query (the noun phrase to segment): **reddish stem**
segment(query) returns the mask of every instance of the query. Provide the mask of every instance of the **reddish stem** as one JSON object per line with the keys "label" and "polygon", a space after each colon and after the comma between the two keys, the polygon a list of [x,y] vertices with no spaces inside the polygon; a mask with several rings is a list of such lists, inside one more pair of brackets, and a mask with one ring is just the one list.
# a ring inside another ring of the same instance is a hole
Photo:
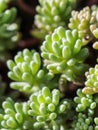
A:
{"label": "reddish stem", "polygon": [[22,0],[17,0],[17,3],[20,7],[21,8],[26,12],[30,14],[30,15],[34,15],[35,13],[35,11],[33,7],[31,7],[28,5]]}
{"label": "reddish stem", "polygon": [[26,48],[30,47],[34,47],[35,45],[35,47],[41,44],[39,43],[42,41],[32,38],[25,40],[21,40],[19,43],[19,47],[24,48],[25,48],[28,47]]}

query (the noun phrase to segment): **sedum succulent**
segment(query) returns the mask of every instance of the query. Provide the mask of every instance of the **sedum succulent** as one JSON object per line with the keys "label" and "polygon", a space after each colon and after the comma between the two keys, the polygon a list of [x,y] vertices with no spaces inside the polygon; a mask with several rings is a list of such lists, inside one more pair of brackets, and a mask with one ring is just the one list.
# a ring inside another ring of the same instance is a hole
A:
{"label": "sedum succulent", "polygon": [[52,33],[55,28],[59,26],[64,26],[65,28],[67,24],[72,10],[75,6],[76,2],[76,0],[61,0],[63,1],[57,0],[39,0],[40,6],[39,4],[36,8],[36,10],[38,14],[35,15],[35,24],[38,29],[33,31],[32,30],[32,34],[41,39],[44,39],[45,35],[49,33]]}
{"label": "sedum succulent", "polygon": [[46,70],[45,68],[41,69],[41,59],[38,53],[33,50],[29,51],[28,49],[24,49],[23,52],[18,52],[14,59],[14,61],[12,60],[8,60],[7,65],[10,71],[9,71],[8,75],[11,79],[15,81],[11,83],[11,88],[16,89],[27,94],[31,94],[33,92],[37,91],[42,87],[43,87],[44,84],[47,84],[51,89],[51,84],[55,86],[57,84],[54,82],[55,80],[56,79],[52,80],[51,82],[51,79],[53,79],[54,75]]}
{"label": "sedum succulent", "polygon": [[6,8],[7,10],[8,5],[12,0],[0,0],[0,13],[2,13]]}
{"label": "sedum succulent", "polygon": [[77,104],[76,111],[78,112],[82,112],[88,109],[89,107],[89,112],[91,113],[88,113],[92,115],[94,113],[94,109],[95,109],[97,105],[95,101],[94,102],[94,97],[93,96],[88,94],[84,94],[82,91],[82,89],[78,89],[77,92],[77,94],[78,96],[74,98],[74,100]]}
{"label": "sedum succulent", "polygon": [[[59,119],[59,117],[64,114],[66,114],[68,110],[70,110],[71,107],[70,102],[71,101],[63,100],[65,101],[60,101],[60,93],[58,89],[56,89],[52,90],[52,93],[48,87],[43,87],[40,91],[31,95],[30,98],[29,102],[28,102],[30,106],[30,110],[28,111],[29,115],[34,116],[32,117],[36,119],[36,123],[34,124],[35,128],[39,123],[39,126],[46,126],[44,125],[49,124],[51,126],[49,130],[53,129],[54,130],[59,130],[60,127],[58,125],[59,123],[61,126]],[[54,121],[57,121],[58,119],[58,123]],[[48,130],[47,128],[46,130]]]}
{"label": "sedum succulent", "polygon": [[4,112],[0,113],[0,130],[29,130],[33,128],[33,120],[28,114],[29,107],[27,103],[26,102],[22,103],[17,103],[19,102],[14,103],[14,102],[11,98],[7,98],[6,101],[4,101],[2,105],[3,109],[3,111]]}
{"label": "sedum succulent", "polygon": [[16,12],[17,12],[15,8],[10,8],[12,9],[8,9],[1,13],[0,14],[0,20],[1,18],[0,23],[0,51],[2,51],[8,49],[13,49],[11,48],[15,47],[17,40],[18,42],[19,37],[17,36],[19,36],[18,31],[18,26],[15,22],[16,16]]}
{"label": "sedum succulent", "polygon": [[[89,65],[94,66],[96,58],[98,54],[97,50],[98,48],[98,6],[86,7],[80,11],[72,11],[72,17],[69,24],[69,29],[68,31],[67,26],[71,11],[74,8],[76,0],[39,0],[39,5],[36,9],[38,14],[35,17],[35,26],[38,28],[31,33],[36,36],[43,40],[45,38],[41,46],[40,51],[42,58],[41,58],[39,53],[34,50],[26,49],[25,47],[34,40],[35,44],[38,41],[30,38],[27,31],[25,34],[26,28],[21,27],[22,33],[27,37],[23,41],[25,45],[21,46],[25,49],[17,53],[13,60],[8,60],[7,64],[9,71],[8,76],[11,80],[9,81],[7,77],[4,75],[7,71],[5,67],[2,71],[3,65],[0,65],[1,66],[0,70],[4,80],[8,82],[6,87],[0,76],[0,130],[98,130],[98,65],[97,63],[92,69]],[[13,0],[0,0],[0,59],[2,59],[6,56],[8,56],[8,51],[14,53],[23,48],[13,49],[17,43],[18,37],[17,33],[18,29],[18,25],[15,21],[16,16],[17,12],[16,8],[11,8],[15,3],[13,2],[9,8],[8,3]],[[21,20],[28,18],[27,14],[34,10],[30,7],[29,8],[30,1],[25,3],[18,0],[18,5],[24,13],[27,12],[26,18],[21,14]],[[22,21],[22,25],[26,25],[26,21]],[[93,43],[93,48],[90,46],[92,45],[87,43]],[[8,87],[15,89],[14,91]],[[90,0],[89,3],[94,3]]]}
{"label": "sedum succulent", "polygon": [[16,24],[16,20],[15,22],[16,18],[17,12],[16,8],[12,7],[14,8],[7,9],[8,5],[8,2],[9,4],[10,0],[0,0],[0,60],[3,61],[7,59],[8,59],[9,56],[8,51],[8,50],[12,49],[16,46],[19,39],[20,39],[20,35],[18,31],[19,30],[19,26],[17,22]]}
{"label": "sedum succulent", "polygon": [[[82,38],[83,45],[85,45],[90,42],[93,41],[95,41],[96,38],[98,38],[98,26],[97,28],[98,24],[97,26],[98,18],[97,19],[98,15],[97,17],[98,13],[98,7],[96,6],[92,6],[91,8],[87,6],[88,7],[86,7],[79,11],[72,11],[72,17],[70,18],[70,22],[68,26],[69,26],[69,28],[73,30],[73,29],[77,29],[79,33],[79,37]],[[93,44],[93,48],[96,49],[98,48],[97,42],[96,42]]]}
{"label": "sedum succulent", "polygon": [[76,115],[74,119],[72,125],[72,129],[70,130],[82,130],[80,129],[85,130],[97,130],[98,128],[98,118],[97,111],[96,111],[98,108],[98,95],[94,96],[95,95],[84,94],[82,91],[82,89],[78,89],[77,91],[77,95],[74,99],[75,103],[77,104],[76,109],[77,114]]}
{"label": "sedum succulent", "polygon": [[94,7],[93,5],[91,9],[92,11],[90,23],[90,29],[93,34],[97,39],[98,37],[98,23],[97,25],[98,19],[98,6],[94,5]]}
{"label": "sedum succulent", "polygon": [[67,80],[72,81],[77,81],[81,80],[78,78],[82,77],[83,74],[84,76],[84,72],[88,69],[88,65],[83,63],[87,57],[88,57],[89,53],[87,48],[83,48],[82,45],[82,41],[79,37],[78,35],[78,31],[76,30],[66,30],[62,27],[58,27],[54,32],[52,35],[47,35],[44,42],[43,43],[41,47],[41,54],[44,59],[44,64],[47,68],[51,72],[55,74],[61,74],[61,73],[65,74]]}
{"label": "sedum succulent", "polygon": [[[62,122],[59,118],[59,120],[53,121],[53,120],[50,122],[37,122],[37,120],[35,124],[34,122],[33,130],[68,130],[68,128],[65,122],[65,120],[63,120],[63,125]],[[64,118],[63,117],[63,119],[64,119]]]}
{"label": "sedum succulent", "polygon": [[[92,6],[92,11],[93,9],[92,13],[91,22],[90,29],[95,38],[98,39],[98,6]],[[98,41],[96,39],[95,42],[93,44],[93,48],[98,50]]]}
{"label": "sedum succulent", "polygon": [[72,17],[70,19],[69,28],[73,30],[73,29],[77,29],[79,33],[79,37],[82,38],[82,44],[84,45],[88,43],[88,42],[92,40],[92,35],[90,31],[90,23],[91,15],[91,11],[90,7],[86,7],[81,10],[79,11],[72,11]]}
{"label": "sedum succulent", "polygon": [[76,117],[72,123],[72,128],[69,130],[98,130],[94,128],[97,128],[92,125],[94,125],[93,118],[93,117],[88,116],[84,113],[82,113],[80,112]]}
{"label": "sedum succulent", "polygon": [[85,86],[87,86],[83,88],[83,92],[86,94],[93,94],[98,93],[98,65],[96,64],[94,68],[90,68],[88,72],[86,72],[86,76],[87,80],[86,79]]}
{"label": "sedum succulent", "polygon": [[7,0],[0,0],[0,13],[4,11],[7,7]]}
{"label": "sedum succulent", "polygon": [[9,49],[13,48],[16,44],[16,43],[19,39],[18,26],[18,25],[15,20],[16,20],[17,11],[16,8],[13,8],[7,9],[7,2],[9,1],[5,0],[0,0],[0,8],[1,6],[0,11],[0,50]]}

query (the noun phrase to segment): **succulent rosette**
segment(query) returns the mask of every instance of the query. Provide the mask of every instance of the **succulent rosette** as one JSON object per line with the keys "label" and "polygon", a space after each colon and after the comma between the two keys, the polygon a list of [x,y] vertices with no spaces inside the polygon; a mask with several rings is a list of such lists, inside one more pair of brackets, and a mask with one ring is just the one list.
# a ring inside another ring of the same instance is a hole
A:
{"label": "succulent rosette", "polygon": [[52,33],[56,27],[57,28],[58,26],[62,26],[66,27],[70,16],[71,14],[72,9],[75,7],[76,1],[77,0],[61,0],[63,1],[57,0],[39,0],[40,6],[39,4],[36,8],[36,10],[38,14],[35,15],[35,24],[38,29],[34,29],[36,30],[32,31],[32,34],[41,39],[44,39],[46,34]]}
{"label": "succulent rosette", "polygon": [[33,120],[28,114],[29,107],[27,103],[26,102],[22,103],[17,102],[15,103],[11,98],[7,98],[6,101],[4,101],[2,105],[3,109],[2,113],[0,113],[0,124],[1,128],[0,129],[2,130],[6,129],[7,130],[29,130],[33,128]]}
{"label": "succulent rosette", "polygon": [[86,94],[93,94],[98,93],[98,65],[96,64],[94,68],[90,68],[88,72],[86,72],[86,78],[87,78],[85,82],[85,87],[83,88],[83,92]]}
{"label": "succulent rosette", "polygon": [[44,84],[46,84],[51,87],[51,83],[54,86],[56,86],[55,79],[53,79],[54,77],[54,75],[46,70],[47,69],[42,68],[41,70],[41,59],[39,53],[33,50],[24,49],[21,53],[21,51],[15,56],[14,61],[12,60],[8,60],[7,64],[10,71],[8,72],[8,76],[13,80],[15,81],[13,83],[12,81],[10,85],[11,87],[12,88],[18,90],[25,93],[26,94],[30,94],[37,91],[42,88]]}
{"label": "succulent rosette", "polygon": [[79,11],[72,11],[72,17],[70,19],[69,28],[73,30],[73,29],[77,29],[79,33],[79,37],[83,38],[82,39],[83,46],[84,45],[88,43],[88,42],[92,40],[92,35],[90,31],[90,23],[91,15],[91,11],[90,7],[86,7],[81,10]]}
{"label": "succulent rosette", "polygon": [[79,76],[82,75],[80,76],[84,75],[84,72],[88,69],[88,65],[86,64],[84,64],[85,59],[88,57],[89,53],[88,49],[83,47],[82,46],[82,41],[79,37],[78,31],[76,30],[66,30],[62,27],[58,27],[54,32],[52,35],[47,35],[44,42],[43,43],[41,47],[41,54],[43,58],[44,62],[44,64],[47,68],[51,72],[55,74],[57,74],[64,73],[66,77],[67,80],[71,81],[75,81],[75,80],[79,81]]}
{"label": "succulent rosette", "polygon": [[19,28],[17,22],[16,24],[17,9],[13,7],[14,8],[6,9],[8,8],[8,4],[9,0],[8,1],[6,0],[0,0],[0,51],[7,49],[11,49],[16,46],[16,44],[19,39],[19,34],[18,30]]}
{"label": "succulent rosette", "polygon": [[87,6],[86,8],[85,6],[82,10],[78,11],[72,11],[72,15],[70,19],[70,23],[68,24],[69,28],[73,30],[73,29],[77,29],[79,33],[79,37],[83,39],[82,40],[83,46],[91,42],[95,42],[93,44],[93,48],[96,49],[98,49],[98,42],[95,40],[98,39],[98,27],[97,22],[98,24],[98,17],[97,19],[98,15],[98,7],[96,6],[92,6],[91,8]]}
{"label": "succulent rosette", "polygon": [[77,91],[77,95],[78,96],[74,97],[74,102],[77,104],[75,110],[76,108],[77,115],[76,113],[75,120],[74,118],[72,125],[72,129],[70,130],[82,130],[80,129],[85,130],[97,130],[98,126],[98,120],[97,113],[96,109],[98,108],[98,98],[97,94],[96,96],[94,96],[90,94],[84,94],[82,91],[82,89],[78,89]]}
{"label": "succulent rosette", "polygon": [[19,24],[16,22],[17,10],[17,9],[13,7],[9,9],[8,8],[8,2],[11,2],[8,0],[0,0],[0,60],[3,61],[7,59],[8,59],[9,55],[7,51],[12,49],[16,47],[18,42],[20,38],[19,28]]}
{"label": "succulent rosette", "polygon": [[[45,126],[47,123],[49,127],[50,126],[51,129],[56,130],[54,129],[58,129],[61,127],[57,125],[62,121],[59,120],[59,117],[64,114],[65,116],[67,113],[67,111],[71,109],[71,101],[66,99],[64,101],[60,101],[60,91],[57,89],[53,89],[51,93],[50,89],[47,87],[43,87],[40,91],[31,95],[30,98],[29,102],[28,102],[30,106],[30,110],[28,111],[29,115],[33,116],[36,120],[36,123],[34,125],[36,128],[39,123],[39,126]],[[62,128],[64,128],[63,125]],[[58,124],[57,123],[58,120]]]}

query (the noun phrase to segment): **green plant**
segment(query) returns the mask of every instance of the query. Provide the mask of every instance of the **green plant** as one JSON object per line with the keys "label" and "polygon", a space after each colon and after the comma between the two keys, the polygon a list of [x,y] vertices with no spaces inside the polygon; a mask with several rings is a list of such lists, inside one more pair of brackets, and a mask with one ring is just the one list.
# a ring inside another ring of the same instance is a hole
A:
{"label": "green plant", "polygon": [[47,35],[44,42],[43,43],[41,47],[42,54],[41,52],[41,54],[44,59],[44,63],[48,70],[49,68],[50,72],[54,73],[54,74],[58,73],[63,74],[61,73],[65,74],[67,80],[72,81],[77,81],[83,80],[81,79],[83,78],[79,79],[79,75],[84,75],[84,72],[88,69],[88,65],[83,63],[88,56],[89,54],[89,52],[87,48],[83,48],[82,45],[82,41],[79,37],[78,32],[77,30],[71,30],[73,31],[67,30],[66,30],[62,27],[58,27],[54,32],[52,35]]}
{"label": "green plant", "polygon": [[[7,9],[7,4],[6,0],[0,0],[0,59],[3,60],[7,57],[8,53],[7,54],[7,50],[12,49],[16,46],[19,39],[19,31],[18,33],[19,26],[16,22],[15,20],[16,20],[17,11],[16,8]],[[3,52],[3,56],[2,54]]]}
{"label": "green plant", "polygon": [[96,130],[98,129],[97,122],[98,118],[96,117],[97,113],[96,109],[98,108],[98,95],[94,96],[88,94],[84,94],[81,89],[78,89],[77,94],[78,96],[74,98],[75,103],[76,101],[77,107],[76,105],[77,117],[76,115],[74,122],[73,120],[72,126],[74,130],[82,130],[80,129],[86,130],[90,129],[91,130]]}
{"label": "green plant", "polygon": [[61,0],[63,1],[57,0],[50,0],[52,1],[46,0],[39,0],[40,5],[36,7],[36,10],[38,14],[35,17],[35,24],[37,28],[38,29],[33,30],[32,33],[35,36],[41,39],[44,39],[46,34],[52,33],[56,27],[57,28],[58,26],[62,26],[67,27],[67,25],[72,9],[74,9],[76,4],[76,0]]}
{"label": "green plant", "polygon": [[[72,17],[70,19],[70,23],[68,24],[69,28],[73,30],[73,29],[77,29],[79,33],[79,37],[82,38],[82,44],[85,45],[89,43],[90,42],[95,40],[95,38],[98,38],[97,35],[98,34],[97,30],[98,32],[97,25],[98,27],[97,22],[98,21],[97,18],[98,7],[97,6],[93,6],[90,8],[91,7],[86,7],[79,11],[72,11]],[[93,48],[97,49],[96,42],[94,45],[93,43]]]}
{"label": "green plant", "polygon": [[55,77],[54,76],[53,74],[49,72],[44,68],[41,69],[41,59],[39,54],[33,50],[29,51],[30,50],[27,49],[23,50],[23,52],[18,52],[18,54],[14,57],[15,61],[9,60],[8,60],[7,64],[9,69],[11,70],[8,74],[8,76],[13,80],[17,82],[12,82],[11,84],[11,88],[17,89],[18,90],[27,94],[32,94],[32,93],[37,91],[43,87],[43,85],[48,85],[48,87],[52,88],[51,85],[50,81],[52,81],[53,88],[54,87],[56,87],[56,83],[51,80]]}
{"label": "green plant", "polygon": [[33,119],[30,119],[32,118],[28,115],[28,111],[29,107],[28,104],[24,102],[25,103],[14,103],[14,102],[11,98],[7,98],[6,101],[4,101],[2,105],[3,105],[3,111],[0,115],[0,128],[1,130],[5,129],[16,130],[14,129],[19,130],[21,130],[32,129],[33,123]]}
{"label": "green plant", "polygon": [[[10,0],[0,0],[0,55],[1,60],[3,52],[8,55],[8,51],[12,54],[12,58],[8,59],[5,65],[0,62],[0,124],[0,130],[98,130],[98,65],[96,61],[98,61],[98,8],[96,5],[91,7],[85,7],[81,10],[77,12],[78,9],[74,11],[73,10],[77,2],[74,0],[49,0],[39,0],[39,6],[36,7],[38,14],[35,14],[35,22],[37,29],[32,30],[32,34],[43,40],[42,44],[34,48],[33,44],[30,48],[26,46],[30,41],[25,36],[31,38],[30,33],[28,36],[27,32],[23,32],[25,39],[18,41],[23,45],[16,47],[18,39],[18,29],[19,23],[15,22],[17,10],[20,11],[17,7],[20,1],[16,5],[13,1],[16,7],[13,7],[13,4],[9,5]],[[24,3],[21,7],[26,7],[26,10],[28,10],[28,6]],[[25,25],[23,20],[21,16],[21,25]],[[21,33],[25,26],[20,28]],[[8,73],[8,77],[4,74],[7,72]],[[24,17],[28,18],[28,15],[24,16]],[[37,39],[33,39],[34,41],[37,41]],[[3,68],[7,66],[6,70]],[[70,15],[72,11],[72,17]],[[27,28],[30,26],[28,24]]]}
{"label": "green plant", "polygon": [[[59,129],[61,124],[58,125],[57,122],[58,119],[59,121],[59,117],[63,115],[67,116],[66,115],[67,111],[71,109],[70,101],[65,99],[64,101],[60,101],[60,94],[59,90],[55,89],[50,92],[49,88],[47,87],[43,87],[42,90],[37,93],[34,93],[34,94],[30,96],[29,104],[30,106],[30,110],[27,112],[37,120],[36,124],[33,125],[36,126],[38,122],[38,125],[42,127],[42,123],[44,128],[46,124],[47,125],[47,122],[49,126],[47,127],[50,127],[50,129]],[[64,128],[64,123],[63,126]]]}
{"label": "green plant", "polygon": [[91,94],[98,93],[98,80],[97,76],[98,70],[98,65],[96,64],[95,68],[90,68],[88,73],[87,71],[86,74],[87,79],[85,83],[85,86],[87,87],[83,88],[83,92],[87,94]]}

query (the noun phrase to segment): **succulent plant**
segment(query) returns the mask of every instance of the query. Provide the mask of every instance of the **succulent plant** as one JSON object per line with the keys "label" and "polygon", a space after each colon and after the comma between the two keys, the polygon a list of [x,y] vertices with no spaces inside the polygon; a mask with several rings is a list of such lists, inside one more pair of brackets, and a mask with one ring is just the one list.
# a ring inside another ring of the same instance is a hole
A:
{"label": "succulent plant", "polygon": [[[90,25],[90,30],[95,38],[98,39],[98,6],[92,6],[92,15]],[[93,48],[98,50],[98,41],[95,40],[93,44]]]}
{"label": "succulent plant", "polygon": [[26,102],[22,103],[18,103],[18,102],[15,103],[11,98],[7,98],[6,101],[4,101],[2,105],[3,109],[3,111],[4,112],[0,113],[0,127],[1,127],[0,129],[2,130],[6,129],[7,130],[29,130],[33,128],[33,120],[28,114],[29,107],[27,103]]}
{"label": "succulent plant", "polygon": [[95,39],[97,38],[98,40],[98,24],[97,26],[98,20],[97,16],[98,14],[98,7],[96,6],[92,6],[91,8],[87,6],[88,7],[84,7],[82,10],[78,11],[72,11],[72,15],[70,19],[70,23],[68,24],[69,28],[73,30],[73,29],[77,29],[79,33],[79,37],[83,39],[82,40],[83,45],[85,45],[92,41],[93,43],[94,41],[93,46],[93,48],[96,49],[98,49],[98,43]]}
{"label": "succulent plant", "polygon": [[98,24],[97,26],[98,19],[98,15],[97,17],[98,13],[98,6],[94,5],[93,7],[92,5],[91,11],[92,11],[90,23],[90,29],[93,34],[97,39],[98,37]]}
{"label": "succulent plant", "polygon": [[77,91],[77,95],[74,99],[75,103],[77,104],[76,109],[77,114],[76,115],[74,120],[73,121],[72,125],[73,129],[70,130],[82,130],[80,129],[85,130],[97,130],[98,128],[98,117],[96,109],[98,108],[98,95],[94,96],[95,95],[84,94],[82,91],[82,89],[78,89]]}
{"label": "succulent plant", "polygon": [[7,1],[5,0],[0,0],[0,13],[4,11],[7,7]]}
{"label": "succulent plant", "polygon": [[[96,62],[96,58],[98,57],[98,6],[95,5],[90,7],[86,6],[80,10],[86,3],[97,3],[96,0],[85,1],[85,3],[81,4],[82,1],[70,0],[41,0],[30,2],[32,1],[13,0],[0,0],[0,73],[4,79],[2,80],[0,75],[0,130],[98,130],[98,63],[98,58]],[[35,36],[43,41],[40,47],[34,44],[40,41],[35,38],[31,38],[30,32],[32,20],[35,20],[33,23],[34,27],[31,33]],[[19,38],[20,34],[18,33],[19,25],[20,20],[21,21],[20,30],[23,35],[22,39],[19,42],[18,47],[17,45]],[[40,3],[36,8],[36,15],[35,12],[35,6],[38,1]],[[5,64],[5,61],[9,56],[10,55],[10,59]],[[76,11],[72,11],[77,3]],[[33,8],[31,7],[30,3],[34,3]],[[35,18],[33,19],[31,15],[35,15]],[[8,73],[8,77],[4,74]],[[19,18],[19,21],[15,18]],[[37,51],[32,48],[34,47]],[[68,24],[69,20],[71,22]],[[6,83],[2,82],[7,81]]]}
{"label": "succulent plant", "polygon": [[56,86],[57,83],[53,82],[56,80],[52,78],[54,77],[54,75],[46,70],[45,68],[41,69],[41,59],[39,55],[39,53],[38,53],[33,50],[29,51],[28,49],[24,49],[23,52],[18,52],[14,59],[14,61],[12,60],[8,60],[7,64],[10,71],[9,70],[8,75],[12,80],[16,81],[11,83],[11,88],[16,89],[27,94],[30,94],[37,91],[42,88],[45,83],[46,85],[47,83],[48,87],[52,88],[52,86]]}
{"label": "succulent plant", "polygon": [[15,8],[10,8],[12,9],[8,9],[1,13],[0,14],[0,20],[1,18],[0,23],[0,51],[6,50],[7,49],[11,49],[16,46],[16,43],[19,39],[18,27],[17,23],[15,23],[16,16],[16,12],[17,12]]}
{"label": "succulent plant", "polygon": [[33,116],[33,119],[34,117],[37,121],[36,123],[38,122],[39,125],[43,125],[41,124],[46,125],[44,124],[50,122],[51,126],[52,124],[52,129],[55,130],[57,127],[57,130],[58,130],[58,127],[56,123],[55,124],[55,120],[57,120],[58,119],[59,121],[59,116],[61,116],[61,114],[66,114],[68,110],[72,109],[71,108],[70,101],[65,100],[61,102],[60,99],[60,93],[58,89],[56,89],[52,90],[52,93],[48,87],[43,87],[42,90],[38,91],[40,92],[35,93],[30,96],[29,104],[30,106],[30,110],[28,111],[29,115]]}
{"label": "succulent plant", "polygon": [[78,96],[74,98],[74,100],[77,104],[76,111],[79,112],[85,111],[85,110],[89,108],[90,114],[93,114],[93,111],[96,107],[96,102],[94,101],[94,97],[93,96],[88,94],[84,94],[80,88],[79,90],[78,88],[77,93]]}
{"label": "succulent plant", "polygon": [[86,76],[87,80],[85,82],[85,86],[87,86],[83,88],[83,93],[88,94],[93,94],[98,93],[98,65],[96,64],[94,68],[90,68],[88,72],[86,72]]}
{"label": "succulent plant", "polygon": [[84,113],[79,113],[75,119],[74,120],[72,124],[72,128],[69,130],[82,130],[80,129],[85,130],[98,130],[93,128],[97,128],[93,126],[94,122],[93,121],[93,117],[88,116]]}
{"label": "succulent plant", "polygon": [[37,13],[38,13],[35,17],[35,24],[38,29],[33,31],[32,30],[32,34],[41,39],[44,39],[46,34],[52,33],[54,29],[58,27],[58,26],[62,26],[66,27],[70,16],[72,10],[75,6],[76,2],[76,0],[61,0],[63,1],[57,0],[39,0],[40,6],[39,4],[36,8]]}
{"label": "succulent plant", "polygon": [[17,44],[20,38],[20,35],[18,31],[19,30],[19,26],[17,22],[16,23],[16,18],[17,12],[16,8],[12,7],[14,8],[7,9],[8,7],[8,2],[9,4],[10,0],[0,0],[0,61],[5,61],[9,58],[10,54],[9,55],[8,50],[13,49],[15,47],[16,47]]}
{"label": "succulent plant", "polygon": [[62,27],[58,27],[54,32],[52,35],[47,35],[44,42],[43,43],[41,47],[41,54],[44,59],[44,63],[47,68],[51,72],[55,74],[61,74],[61,73],[65,74],[67,80],[72,81],[79,81],[79,77],[81,74],[81,77],[88,68],[88,65],[83,63],[88,56],[89,54],[89,52],[87,48],[83,48],[82,45],[82,41],[79,37],[78,32],[77,30],[66,30]]}
{"label": "succulent plant", "polygon": [[88,43],[88,42],[92,40],[92,35],[90,31],[90,23],[91,15],[91,11],[90,7],[86,7],[81,10],[79,11],[72,11],[72,15],[70,19],[69,28],[73,30],[73,29],[77,29],[79,33],[79,37],[82,38],[82,44],[84,45]]}

